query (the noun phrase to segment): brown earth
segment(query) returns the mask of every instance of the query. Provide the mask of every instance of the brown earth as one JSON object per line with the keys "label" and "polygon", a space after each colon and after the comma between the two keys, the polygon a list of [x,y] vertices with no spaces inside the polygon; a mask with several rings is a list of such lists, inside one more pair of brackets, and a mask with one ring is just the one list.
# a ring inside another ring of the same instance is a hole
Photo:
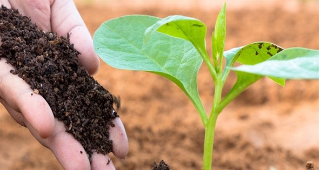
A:
{"label": "brown earth", "polygon": [[[262,79],[247,90],[225,109],[218,119],[215,139],[213,164],[214,170],[230,169],[234,170],[245,169],[277,170],[286,169],[305,169],[308,160],[319,166],[319,81],[309,80],[299,80],[287,81],[285,87],[280,87],[268,79]],[[151,169],[154,163],[163,159],[172,169],[185,170],[202,169],[202,157],[204,130],[196,111],[185,95],[177,86],[165,79],[150,73],[131,71],[116,70],[102,63],[99,72],[94,77],[113,94],[121,96],[121,109],[119,113],[127,131],[130,146],[128,157],[124,160],[118,160],[113,157],[114,162],[118,170]],[[277,4],[247,8],[231,8],[227,12],[227,30],[226,49],[243,45],[256,41],[269,41],[277,44],[285,48],[296,46],[319,49],[319,14],[318,9],[304,2],[292,10],[288,10]],[[14,122],[3,107],[0,107],[0,169],[9,170],[31,169],[42,170],[51,170],[62,169],[51,152],[36,142],[28,131]],[[149,5],[131,6],[127,3],[120,5],[112,5],[108,3],[98,5],[94,3],[79,4],[78,8],[89,28],[92,34],[103,21],[128,14],[147,14],[162,17],[174,14],[180,14],[198,18],[207,24],[209,33],[213,31],[213,25],[218,12],[217,8],[201,10],[200,6],[189,8],[171,7],[167,4],[163,5]],[[210,110],[213,93],[213,84],[204,65],[199,72],[199,89],[205,109]],[[230,75],[231,79],[226,85],[225,94],[235,80],[235,75]],[[210,38],[206,46],[210,47]]]}
{"label": "brown earth", "polygon": [[0,59],[5,58],[7,63],[13,66],[16,69],[9,71],[13,74],[17,75],[27,83],[33,91],[30,96],[39,94],[46,100],[50,107],[55,118],[64,123],[67,132],[80,142],[90,159],[94,151],[103,154],[107,154],[112,151],[112,142],[109,138],[109,127],[114,125],[111,121],[118,116],[113,107],[113,96],[97,82],[93,78],[84,67],[79,64],[78,59],[79,53],[69,41],[69,33],[66,37],[58,37],[55,33],[47,32],[46,33],[38,29],[36,25],[32,23],[30,18],[21,15],[18,10],[8,9],[2,6],[0,9],[0,21],[1,25],[0,32],[1,41],[0,52]]}

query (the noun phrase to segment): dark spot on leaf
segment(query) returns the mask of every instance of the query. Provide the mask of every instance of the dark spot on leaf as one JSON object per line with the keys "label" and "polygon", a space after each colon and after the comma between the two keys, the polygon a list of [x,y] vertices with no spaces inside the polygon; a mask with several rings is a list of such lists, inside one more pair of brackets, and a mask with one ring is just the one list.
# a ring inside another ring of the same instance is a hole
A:
{"label": "dark spot on leaf", "polygon": [[258,46],[259,49],[261,49],[263,45],[263,43],[259,43]]}
{"label": "dark spot on leaf", "polygon": [[255,53],[255,55],[258,55],[259,54],[257,50]]}
{"label": "dark spot on leaf", "polygon": [[276,49],[279,48],[279,47],[273,44],[271,44],[271,48],[272,47]]}
{"label": "dark spot on leaf", "polygon": [[269,52],[267,52],[268,55],[272,56],[274,55]]}
{"label": "dark spot on leaf", "polygon": [[191,26],[202,27],[204,26],[200,24],[194,24]]}
{"label": "dark spot on leaf", "polygon": [[268,45],[267,50],[270,50],[271,48],[271,46],[269,46]]}
{"label": "dark spot on leaf", "polygon": [[278,48],[278,49],[277,53],[281,52],[283,49],[282,48]]}

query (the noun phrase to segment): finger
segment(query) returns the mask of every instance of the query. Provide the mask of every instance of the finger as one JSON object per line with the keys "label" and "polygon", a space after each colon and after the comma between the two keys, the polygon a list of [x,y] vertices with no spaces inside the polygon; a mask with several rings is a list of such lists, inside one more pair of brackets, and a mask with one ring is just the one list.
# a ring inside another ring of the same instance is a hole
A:
{"label": "finger", "polygon": [[110,127],[110,138],[113,142],[113,154],[117,157],[121,159],[124,159],[126,156],[128,152],[128,139],[125,130],[124,126],[120,118],[117,118],[113,120],[114,125],[115,125],[114,127]]}
{"label": "finger", "polygon": [[54,126],[54,117],[52,112],[49,106],[42,96],[35,94],[27,83],[22,79],[16,75],[11,74],[9,70],[15,69],[11,65],[7,64],[5,59],[1,58],[0,63],[0,98],[6,101],[7,106],[18,112],[22,113],[26,121],[30,123],[30,124],[39,134],[42,138],[46,138],[52,133]]}
{"label": "finger", "polygon": [[46,0],[14,0],[10,1],[12,8],[18,9],[21,14],[27,16],[31,18],[32,22],[36,23],[39,29],[46,31],[50,31],[51,30],[50,13],[50,1]]}
{"label": "finger", "polygon": [[115,170],[115,168],[112,161],[111,160],[109,156],[110,155],[105,155],[94,153],[92,155],[92,160],[91,169],[94,170]]}
{"label": "finger", "polygon": [[79,60],[82,65],[87,69],[90,74],[94,74],[98,70],[99,64],[99,60],[97,56],[94,51],[93,45],[93,41],[89,32],[85,24],[76,8],[75,3],[71,0],[55,0],[51,7],[51,21],[52,31],[56,32],[58,35],[65,36],[70,32],[70,41],[74,46],[80,53]]}
{"label": "finger", "polygon": [[25,118],[24,118],[23,114],[22,114],[11,108],[7,102],[5,100],[1,99],[0,100],[0,101],[5,108],[16,122],[25,127],[26,126],[24,122],[25,122]]}
{"label": "finger", "polygon": [[59,121],[56,120],[55,125],[56,125],[54,130],[51,136],[46,139],[42,139],[42,138],[38,136],[34,129],[27,124],[26,125],[34,137],[43,145],[49,148],[54,154],[61,165],[65,170],[86,170],[90,169],[90,163],[88,159],[87,155],[84,149],[80,143],[70,134],[66,132],[65,133],[65,128],[63,123]]}

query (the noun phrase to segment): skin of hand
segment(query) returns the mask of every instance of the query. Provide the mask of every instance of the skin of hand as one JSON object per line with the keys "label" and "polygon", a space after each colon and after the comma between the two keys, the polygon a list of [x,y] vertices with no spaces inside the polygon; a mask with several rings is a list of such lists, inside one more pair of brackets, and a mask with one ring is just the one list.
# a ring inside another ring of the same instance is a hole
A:
{"label": "skin of hand", "polygon": [[[71,135],[66,132],[63,123],[54,118],[53,114],[47,102],[39,95],[29,95],[33,92],[28,84],[23,80],[17,76],[10,73],[13,68],[11,65],[7,64],[5,59],[1,57],[0,64],[0,101],[4,106],[12,117],[21,125],[27,127],[33,136],[43,145],[51,150],[64,169],[69,170],[113,170],[115,168],[109,156],[95,153],[92,156],[92,163],[90,163],[81,144]],[[70,40],[81,54],[79,58],[80,63],[88,70],[90,74],[94,74],[98,70],[99,60],[94,51],[92,39],[89,32],[76,8],[75,3],[71,0],[0,0],[0,5],[4,5],[8,8],[13,8],[18,9],[20,13],[29,17],[41,30],[55,32],[61,36],[65,36],[70,32]],[[114,120],[115,127],[110,129],[110,139],[113,140],[113,153],[117,158],[124,159],[128,151],[128,139],[123,125],[119,117]]]}

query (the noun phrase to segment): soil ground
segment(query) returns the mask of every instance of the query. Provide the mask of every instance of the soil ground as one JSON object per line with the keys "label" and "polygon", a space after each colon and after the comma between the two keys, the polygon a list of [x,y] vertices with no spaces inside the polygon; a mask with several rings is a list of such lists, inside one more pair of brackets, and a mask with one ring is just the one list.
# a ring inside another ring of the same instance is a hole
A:
{"label": "soil ground", "polygon": [[[319,166],[319,81],[307,80],[301,80],[287,81],[284,88],[277,85],[268,79],[262,79],[247,90],[225,109],[218,119],[215,140],[215,149],[213,161],[215,170],[230,169],[234,170],[257,169],[265,170],[298,169],[305,169],[307,161],[311,161]],[[130,145],[129,154],[125,160],[113,159],[118,170],[151,169],[154,161],[158,162],[163,159],[173,169],[181,169],[186,170],[201,169],[204,132],[200,119],[191,103],[178,87],[164,78],[150,73],[118,70],[102,63],[99,72],[94,76],[104,87],[114,94],[121,96],[121,108],[119,114],[126,128]],[[276,3],[251,6],[247,9],[242,6],[235,8],[228,2],[229,9],[227,13],[227,30],[226,49],[241,46],[256,41],[268,41],[273,42],[285,48],[300,46],[319,50],[319,18],[318,1],[295,1],[299,2],[288,6]],[[31,169],[40,170],[53,170],[62,169],[51,152],[37,143],[27,130],[14,122],[1,105],[0,110],[0,169],[9,170]],[[161,4],[148,4],[132,5],[126,1],[119,1],[113,4],[109,1],[99,5],[96,1],[77,1],[79,10],[88,26],[92,34],[103,21],[128,14],[145,14],[163,17],[174,14],[180,14],[198,18],[208,24],[208,33],[213,32],[213,24],[217,15],[219,7],[203,8],[203,5],[182,5],[175,8],[166,1]],[[213,93],[213,84],[204,65],[200,70],[198,79],[199,89],[206,110],[210,109]],[[229,75],[233,78],[226,85],[225,94],[235,80],[235,75]],[[207,47],[210,47],[210,36],[208,36]]]}

